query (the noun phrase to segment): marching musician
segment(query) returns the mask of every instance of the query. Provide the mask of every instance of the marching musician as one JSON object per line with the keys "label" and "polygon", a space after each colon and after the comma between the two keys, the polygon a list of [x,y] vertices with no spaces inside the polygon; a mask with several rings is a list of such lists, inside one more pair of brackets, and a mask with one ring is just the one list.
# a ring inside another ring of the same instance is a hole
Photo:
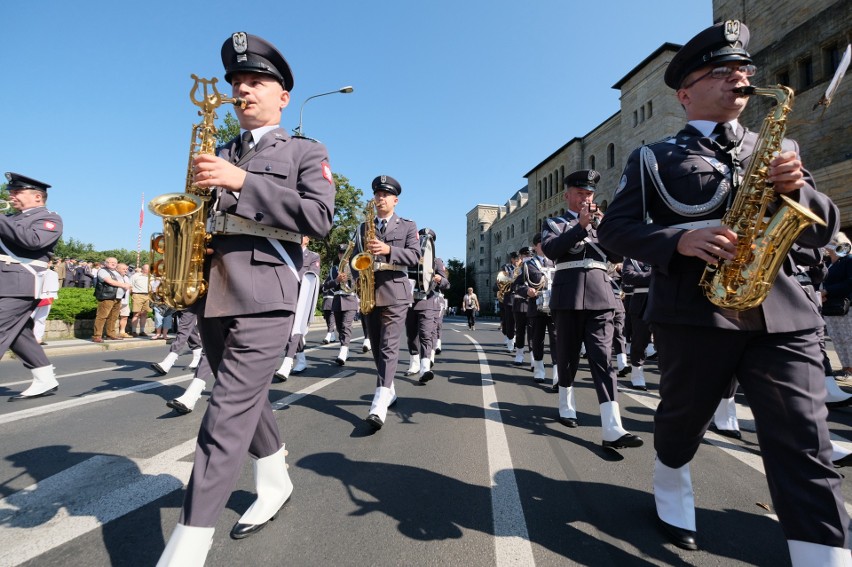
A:
{"label": "marching musician", "polygon": [[332,307],[334,295],[329,291],[323,290],[322,297],[322,308],[323,318],[326,324],[327,333],[320,343],[324,345],[337,341],[335,330],[335,323],[332,312]]}
{"label": "marching musician", "polygon": [[550,309],[550,288],[554,272],[554,263],[544,255],[541,247],[542,237],[541,233],[536,233],[533,238],[533,245],[534,255],[526,260],[522,266],[522,272],[516,281],[516,292],[519,297],[524,298],[528,306],[526,315],[530,323],[529,343],[532,354],[534,369],[533,377],[536,382],[541,383],[546,382],[546,371],[544,365],[544,344],[545,334],[549,336],[550,354],[553,372],[553,385],[556,386],[558,377],[556,346],[556,331]]}
{"label": "marching musician", "polygon": [[214,528],[239,478],[247,454],[252,456],[258,497],[230,532],[233,539],[245,538],[262,529],[290,497],[293,487],[285,463],[285,451],[267,393],[278,361],[288,341],[298,309],[299,271],[303,260],[300,234],[324,238],[331,228],[334,211],[335,185],[326,148],[316,141],[292,137],[280,126],[281,112],[288,105],[294,80],[288,62],[271,43],[240,31],[224,41],[221,52],[226,81],[231,84],[233,96],[246,100],[246,106],[235,110],[243,134],[220,148],[218,155],[200,154],[192,157],[194,185],[213,189],[212,209],[213,221],[232,219],[213,235],[205,273],[209,287],[198,308],[199,328],[215,380],[198,437],[194,463],[177,528],[172,533],[159,565],[202,565],[212,542]]}
{"label": "marching musician", "polygon": [[358,307],[358,300],[353,290],[354,282],[351,275],[352,267],[347,265],[344,271],[339,270],[339,264],[343,259],[348,247],[348,244],[341,243],[338,247],[338,262],[332,265],[327,278],[323,284],[323,293],[332,293],[332,299],[331,309],[337,336],[340,342],[340,350],[336,359],[336,363],[341,366],[345,365],[349,352],[349,346],[352,334],[352,327]]}
{"label": "marching musician", "polygon": [[10,349],[32,373],[33,380],[29,387],[20,394],[10,397],[9,401],[29,399],[53,394],[59,388],[54,369],[33,332],[34,324],[31,316],[41,299],[56,296],[59,287],[58,276],[47,267],[62,233],[63,225],[60,216],[46,208],[48,184],[16,173],[6,172],[10,206],[18,210],[14,215],[0,215],[0,258],[3,274],[0,278],[0,358]]}
{"label": "marching musician", "polygon": [[[284,353],[284,358],[281,365],[274,374],[273,380],[284,382],[289,378],[290,373],[299,374],[307,368],[306,358],[304,353],[305,337],[308,328],[305,324],[304,329],[305,333],[299,332],[300,328],[296,329],[290,337]],[[320,271],[320,255],[308,248],[310,237],[303,235],[301,244],[303,258],[301,267],[299,271],[300,285],[300,294],[303,286],[317,285],[317,281]],[[310,321],[312,315],[295,322],[300,325],[306,321]],[[314,277],[309,279],[305,277],[309,271]],[[308,291],[308,295],[313,296],[313,291]]]}
{"label": "marching musician", "polygon": [[613,315],[617,301],[610,283],[608,274],[609,262],[621,259],[599,246],[595,226],[599,211],[592,200],[601,175],[596,170],[582,170],[573,172],[565,178],[566,217],[548,218],[542,230],[542,251],[556,264],[550,305],[556,327],[559,398],[559,422],[568,427],[578,427],[573,382],[578,370],[581,344],[585,344],[587,357],[600,407],[603,447],[612,449],[638,447],[643,444],[642,439],[626,431],[622,426],[617,395],[615,370],[611,364],[613,332]]}
{"label": "marching musician", "polygon": [[627,305],[628,316],[631,323],[632,335],[629,354],[630,362],[630,377],[632,388],[641,391],[647,391],[644,370],[644,365],[646,358],[646,350],[651,340],[651,333],[648,323],[643,319],[648,301],[648,292],[651,279],[651,266],[638,260],[624,257],[623,261],[622,278],[623,283],[631,288],[631,297]]}
{"label": "marching musician", "polygon": [[[509,262],[503,265],[500,270],[504,276],[506,283],[506,288],[502,293],[502,297],[498,297],[500,302],[501,322],[501,330],[505,338],[505,344],[508,352],[515,353],[515,327],[513,307],[513,303],[514,299],[510,289],[515,277],[515,268],[520,265],[521,259],[518,252],[513,251],[509,253]],[[495,290],[500,292],[499,273],[498,274],[498,280],[495,284]]]}
{"label": "marching musician", "polygon": [[381,429],[386,420],[388,407],[396,402],[394,376],[398,362],[399,348],[404,329],[408,306],[413,300],[411,287],[408,280],[408,267],[416,265],[420,257],[420,248],[416,225],[413,221],[399,217],[394,211],[402,191],[400,183],[390,176],[380,175],[371,182],[376,210],[375,238],[365,241],[366,227],[362,222],[356,234],[356,252],[369,251],[374,257],[375,307],[364,316],[371,344],[377,348],[372,349],[377,371],[377,385],[366,421],[376,430]]}
{"label": "marching musician", "polygon": [[421,273],[415,273],[415,278],[411,280],[413,288],[413,302],[408,311],[406,319],[406,330],[408,350],[412,357],[419,357],[419,382],[424,385],[434,377],[432,366],[432,357],[435,349],[436,317],[440,310],[438,299],[438,290],[445,290],[449,288],[449,282],[443,262],[440,258],[434,257],[434,246],[426,246],[426,241],[436,242],[436,233],[431,228],[421,228],[418,233],[421,239],[421,256],[427,253],[432,254],[433,272],[427,289],[423,289],[425,282],[421,281]]}
{"label": "marching musician", "polygon": [[518,287],[523,281],[522,268],[524,264],[530,257],[530,247],[524,246],[518,250],[519,262],[513,275],[512,286],[506,295],[512,295],[511,304],[515,329],[514,334],[515,358],[512,364],[515,366],[522,366],[524,363],[525,354],[527,350],[527,335],[528,321],[527,317],[528,305],[527,296],[520,293]]}
{"label": "marching musician", "polygon": [[[654,443],[657,455],[654,474],[656,510],[664,533],[677,547],[697,549],[694,498],[689,467],[720,400],[735,375],[754,413],[761,452],[774,508],[786,536],[793,566],[850,564],[848,521],[841,490],[841,477],[833,468],[825,402],[826,393],[817,332],[822,323],[817,305],[808,300],[793,274],[793,260],[788,256],[760,306],[739,310],[727,309],[710,302],[699,283],[706,266],[736,258],[738,234],[720,222],[737,192],[750,190],[759,201],[759,183],[741,177],[752,159],[766,160],[765,180],[773,189],[814,212],[825,224],[815,223],[802,231],[796,242],[807,249],[825,246],[838,228],[838,208],[815,189],[812,175],[803,167],[795,141],[760,139],[737,121],[749,98],[732,90],[747,86],[756,69],[747,50],[749,30],[742,22],[728,20],[701,31],[681,48],[666,68],[664,79],[685,110],[688,124],[674,137],[637,149],[630,156],[612,202],[598,230],[602,244],[622,254],[653,265],[646,318],[651,323],[660,361],[660,401],[654,419]],[[740,217],[730,224],[759,225],[763,220]],[[767,116],[767,131],[777,138],[776,118]],[[781,198],[776,196],[768,211],[775,211]],[[765,153],[753,155],[760,141]]]}

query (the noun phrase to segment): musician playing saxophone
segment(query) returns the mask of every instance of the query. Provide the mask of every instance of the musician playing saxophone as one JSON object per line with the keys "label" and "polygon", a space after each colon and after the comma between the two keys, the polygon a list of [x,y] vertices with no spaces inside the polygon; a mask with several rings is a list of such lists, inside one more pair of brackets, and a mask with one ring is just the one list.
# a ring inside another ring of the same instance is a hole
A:
{"label": "musician playing saxophone", "polygon": [[341,366],[345,365],[348,358],[349,348],[352,332],[351,328],[358,308],[358,300],[353,290],[352,269],[349,265],[349,259],[346,254],[351,244],[338,244],[338,262],[332,265],[327,278],[323,284],[323,292],[334,293],[331,307],[333,319],[340,345],[340,350],[336,359],[336,363]]}
{"label": "musician playing saxophone", "polygon": [[[809,172],[803,168],[795,141],[781,140],[778,155],[753,155],[763,140],[737,120],[749,99],[733,90],[746,86],[756,71],[747,48],[750,30],[737,20],[718,23],[694,36],[671,60],[664,77],[685,110],[688,123],[675,137],[633,151],[598,232],[601,243],[618,253],[650,264],[653,268],[645,319],[650,322],[660,359],[660,401],[655,417],[654,442],[657,455],[654,473],[655,504],[662,531],[674,545],[687,549],[697,549],[694,500],[689,467],[720,400],[735,375],[753,411],[770,493],[795,566],[848,564],[847,517],[840,488],[841,476],[833,469],[825,400],[826,392],[817,330],[822,324],[817,308],[793,276],[794,263],[788,256],[762,305],[737,311],[713,305],[698,284],[706,265],[734,258],[736,234],[720,222],[737,192],[749,190],[740,175],[754,158],[767,161],[766,179],[777,191],[808,209],[825,222],[812,224],[799,234],[796,244],[809,249],[826,245],[838,228],[838,209],[827,196],[819,193]],[[769,208],[778,207],[778,197]]]}
{"label": "musician playing saxophone", "polygon": [[268,395],[270,383],[293,328],[299,294],[299,273],[303,260],[300,235],[322,238],[330,231],[334,210],[335,185],[326,148],[313,140],[291,137],[280,125],[282,110],[288,105],[294,80],[288,63],[274,46],[259,37],[240,32],[228,37],[220,50],[226,79],[235,95],[248,103],[235,111],[243,134],[220,148],[218,155],[198,155],[193,162],[194,184],[214,189],[211,203],[212,221],[225,221],[220,229],[207,231],[213,233],[205,274],[210,286],[198,311],[198,323],[215,382],[198,437],[193,470],[186,491],[180,519],[161,557],[160,565],[202,565],[209,549],[217,521],[236,485],[247,456],[252,456],[258,497],[231,530],[231,538],[245,538],[263,528],[289,498],[293,489],[285,464],[285,453]]}
{"label": "musician playing saxophone", "polygon": [[[533,361],[535,382],[542,383],[546,381],[546,374],[544,358],[544,345],[545,335],[549,336],[549,347],[552,366],[552,384],[556,387],[558,375],[556,355],[556,331],[549,305],[549,285],[553,277],[555,264],[544,255],[541,247],[542,233],[536,233],[533,238],[534,255],[526,259],[522,265],[521,273],[515,281],[513,289],[518,297],[527,297],[527,318],[530,322],[529,329],[529,340]],[[548,302],[543,305],[542,300]]]}
{"label": "musician playing saxophone", "polygon": [[370,409],[366,421],[376,430],[381,429],[386,420],[388,407],[396,402],[397,397],[394,386],[394,376],[398,363],[400,342],[405,330],[405,320],[409,304],[413,302],[413,291],[408,279],[408,266],[416,266],[421,254],[416,224],[412,221],[400,217],[394,212],[402,190],[400,183],[390,176],[380,175],[372,181],[373,198],[375,203],[376,217],[374,222],[375,238],[365,240],[366,228],[363,222],[355,233],[356,253],[367,251],[374,256],[374,308],[364,316],[377,372],[377,383]]}

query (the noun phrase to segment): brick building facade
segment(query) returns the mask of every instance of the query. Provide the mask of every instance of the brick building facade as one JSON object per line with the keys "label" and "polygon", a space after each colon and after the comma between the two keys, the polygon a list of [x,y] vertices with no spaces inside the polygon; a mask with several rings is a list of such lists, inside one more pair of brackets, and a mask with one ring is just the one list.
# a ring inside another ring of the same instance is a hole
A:
{"label": "brick building facade", "polygon": [[[822,107],[812,110],[823,94],[852,35],[852,3],[847,0],[815,0],[805,3],[794,0],[713,0],[714,21],[740,19],[752,29],[749,50],[759,70],[751,82],[756,85],[788,84],[796,91],[794,106],[788,122],[787,136],[799,141],[803,163],[812,172],[820,190],[829,195],[841,209],[841,223],[847,234],[852,234],[852,191],[847,186],[852,174],[852,74],[846,78],[830,107],[823,115]],[[514,194],[505,205],[477,205],[467,215],[467,266],[473,267],[475,289],[482,303],[492,304],[494,295],[491,289],[498,267],[506,261],[509,252],[529,243],[546,218],[564,214],[564,202],[561,189],[565,175],[578,169],[597,169],[602,177],[596,200],[601,206],[609,203],[629,153],[638,146],[675,134],[684,124],[684,113],[672,91],[662,82],[666,66],[681,46],[665,42],[612,87],[620,91],[620,110],[585,135],[572,138],[526,173],[527,186]],[[756,132],[770,109],[770,101],[754,96],[740,120]]]}

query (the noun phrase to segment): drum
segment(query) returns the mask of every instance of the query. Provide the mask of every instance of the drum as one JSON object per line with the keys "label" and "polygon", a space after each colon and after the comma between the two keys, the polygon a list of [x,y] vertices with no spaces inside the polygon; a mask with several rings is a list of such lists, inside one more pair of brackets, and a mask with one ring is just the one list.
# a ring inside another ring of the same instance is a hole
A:
{"label": "drum", "polygon": [[413,296],[415,300],[421,300],[426,298],[434,289],[434,284],[433,279],[435,271],[435,246],[434,241],[429,235],[421,235],[420,240],[421,257],[417,265],[408,269],[408,277],[413,283]]}

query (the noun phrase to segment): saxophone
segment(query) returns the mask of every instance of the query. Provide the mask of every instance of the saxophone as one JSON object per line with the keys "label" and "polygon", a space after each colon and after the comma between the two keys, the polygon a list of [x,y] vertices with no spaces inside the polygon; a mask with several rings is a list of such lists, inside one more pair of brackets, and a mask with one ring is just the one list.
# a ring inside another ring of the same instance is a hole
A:
{"label": "saxophone", "polygon": [[[375,305],[375,290],[374,267],[375,257],[371,252],[364,250],[351,259],[351,268],[359,272],[357,291],[360,301],[360,312],[365,315],[370,313]],[[365,233],[362,242],[368,242],[376,238],[375,219],[376,215],[375,202],[371,199],[367,204],[364,212],[365,216]]]}
{"label": "saxophone", "polygon": [[[147,205],[150,211],[163,219],[164,231],[151,236],[151,273],[161,280],[156,290],[148,289],[154,301],[179,310],[187,308],[207,292],[207,284],[203,274],[205,251],[211,237],[205,230],[212,189],[198,187],[193,182],[193,159],[200,154],[214,154],[216,144],[215,109],[228,102],[244,109],[245,103],[244,99],[224,97],[218,91],[215,77],[211,80],[200,78],[193,74],[194,84],[190,93],[190,100],[201,109],[198,113],[203,118],[199,123],[193,125],[184,193],[169,193],[155,198]],[[196,98],[199,85],[203,85],[203,99]]]}
{"label": "saxophone", "polygon": [[711,303],[722,308],[745,310],[759,306],[767,297],[775,279],[790,249],[803,230],[813,224],[825,226],[825,222],[811,211],[784,195],[780,195],[781,204],[774,214],[766,221],[768,206],[776,200],[776,193],[766,180],[769,163],[780,151],[786,127],[787,116],[791,110],[794,96],[791,88],[778,84],[775,88],[744,87],[733,91],[746,95],[755,95],[775,98],[777,103],[764,120],[752,158],[732,206],[723,217],[721,222],[737,234],[736,256],[731,260],[721,260],[717,266],[708,264],[699,283]]}
{"label": "saxophone", "polygon": [[340,290],[346,293],[351,293],[354,291],[352,286],[350,286],[351,277],[349,273],[349,266],[350,258],[354,249],[354,241],[349,241],[348,245],[338,265],[338,274],[347,274],[347,280],[339,284]]}

